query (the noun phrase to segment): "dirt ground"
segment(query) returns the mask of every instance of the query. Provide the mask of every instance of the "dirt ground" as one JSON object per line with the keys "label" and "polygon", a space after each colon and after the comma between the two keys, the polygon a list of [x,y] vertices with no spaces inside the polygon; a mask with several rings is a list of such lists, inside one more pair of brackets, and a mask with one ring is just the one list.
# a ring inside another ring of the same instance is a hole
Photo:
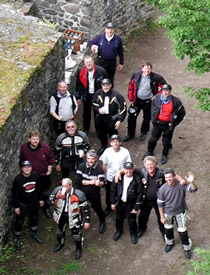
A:
{"label": "dirt ground", "polygon": [[[104,274],[119,274],[123,275],[130,274],[162,274],[166,275],[173,274],[184,274],[192,269],[190,261],[185,258],[181,246],[178,234],[175,232],[175,246],[169,254],[164,253],[164,243],[159,232],[155,214],[151,213],[147,230],[136,246],[131,243],[128,231],[127,221],[126,219],[124,233],[118,242],[114,242],[112,238],[115,231],[115,213],[111,213],[107,218],[107,232],[103,235],[98,234],[98,220],[92,210],[92,218],[91,227],[84,235],[84,242],[83,257],[75,263],[74,258],[74,244],[68,231],[65,247],[56,254],[52,251],[56,243],[56,227],[54,221],[48,220],[41,213],[39,231],[45,242],[41,246],[35,243],[30,236],[23,240],[23,249],[19,252],[15,252],[16,259],[8,264],[7,268],[8,274]],[[210,87],[210,74],[200,77],[195,77],[194,73],[185,73],[187,61],[182,61],[171,55],[172,43],[164,36],[164,30],[160,29],[157,35],[147,34],[142,36],[130,47],[125,59],[125,66],[123,72],[116,74],[115,88],[124,95],[127,101],[127,89],[131,73],[140,68],[142,62],[149,61],[153,64],[153,71],[161,74],[173,88],[172,93],[181,99],[186,109],[186,116],[184,120],[175,130],[173,141],[173,149],[170,154],[168,163],[162,167],[173,167],[178,174],[185,176],[189,170],[194,172],[199,190],[194,194],[187,195],[189,210],[188,214],[189,218],[188,223],[189,234],[193,243],[193,248],[198,247],[205,249],[210,249],[210,213],[209,208],[210,204],[209,163],[210,132],[209,113],[205,113],[195,108],[196,103],[195,99],[187,97],[183,92],[183,87],[191,85],[195,87]],[[142,167],[142,156],[147,150],[147,144],[150,134],[144,142],[139,141],[139,126],[142,120],[141,114],[138,119],[138,125],[135,139],[122,145],[130,150],[132,159],[137,167]],[[98,149],[99,145],[93,125],[89,137],[92,148]],[[162,145],[160,140],[155,151],[155,155],[160,164]],[[126,120],[120,130],[120,136],[126,135]],[[194,252],[192,257],[196,260],[197,256]],[[26,267],[19,272],[20,266]],[[101,193],[104,197],[104,189]]]}

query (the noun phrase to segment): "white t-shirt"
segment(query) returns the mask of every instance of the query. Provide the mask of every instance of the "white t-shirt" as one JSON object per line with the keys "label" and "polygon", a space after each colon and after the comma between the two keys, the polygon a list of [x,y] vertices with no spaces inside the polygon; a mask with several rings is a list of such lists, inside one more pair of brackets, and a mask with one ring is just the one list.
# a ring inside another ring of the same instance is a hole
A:
{"label": "white t-shirt", "polygon": [[121,199],[124,203],[125,202],[127,201],[127,190],[130,184],[133,179],[133,175],[132,177],[128,177],[124,175],[123,182],[123,191]]}
{"label": "white t-shirt", "polygon": [[117,152],[114,151],[112,147],[108,147],[101,156],[100,159],[107,167],[107,174],[106,176],[108,181],[112,181],[112,180],[118,172],[122,169],[125,162],[131,162],[131,159],[129,151],[125,148],[124,147],[120,147],[120,150]]}

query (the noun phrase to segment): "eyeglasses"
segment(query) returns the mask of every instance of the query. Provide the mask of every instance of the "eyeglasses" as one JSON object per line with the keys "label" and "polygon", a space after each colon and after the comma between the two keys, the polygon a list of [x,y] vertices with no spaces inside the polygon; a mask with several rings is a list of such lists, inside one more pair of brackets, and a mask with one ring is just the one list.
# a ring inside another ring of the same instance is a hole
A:
{"label": "eyeglasses", "polygon": [[75,128],[75,126],[67,126],[66,128],[68,129]]}

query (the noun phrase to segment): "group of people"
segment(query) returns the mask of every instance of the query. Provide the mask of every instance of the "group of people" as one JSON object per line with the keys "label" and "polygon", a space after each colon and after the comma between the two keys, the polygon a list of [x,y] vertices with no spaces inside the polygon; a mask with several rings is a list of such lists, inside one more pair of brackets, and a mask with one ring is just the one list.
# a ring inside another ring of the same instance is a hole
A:
{"label": "group of people", "polygon": [[[128,96],[130,103],[128,110],[128,134],[122,140],[127,142],[135,137],[136,123],[139,113],[143,109],[143,120],[140,133],[140,141],[145,139],[152,120],[153,127],[147,150],[143,157],[143,168],[135,168],[128,149],[121,146],[121,139],[118,133],[118,129],[126,117],[127,109],[124,97],[114,89],[114,77],[116,68],[121,72],[124,62],[122,39],[114,33],[114,27],[112,23],[107,23],[105,33],[95,37],[89,44],[91,51],[98,54],[96,65],[91,56],[85,56],[84,65],[77,75],[75,95],[67,90],[67,84],[62,81],[58,83],[57,90],[50,98],[50,113],[54,120],[54,126],[57,136],[54,155],[48,145],[40,141],[40,134],[37,130],[29,132],[29,141],[22,145],[20,151],[20,174],[15,177],[12,192],[13,204],[16,216],[15,223],[15,246],[17,250],[21,250],[21,233],[25,216],[28,211],[33,240],[40,244],[43,242],[37,231],[39,206],[43,208],[47,218],[52,219],[51,206],[54,205],[53,218],[58,225],[57,232],[57,244],[54,249],[54,253],[60,251],[64,247],[66,227],[69,227],[76,246],[75,259],[79,259],[82,255],[82,239],[81,230],[90,228],[90,204],[98,216],[99,222],[99,234],[104,234],[106,230],[106,218],[112,211],[116,211],[116,231],[113,237],[113,241],[118,241],[123,233],[123,224],[126,216],[128,221],[131,243],[136,244],[146,230],[151,211],[154,207],[161,234],[166,243],[165,252],[169,252],[174,244],[173,226],[175,220],[186,258],[191,258],[191,241],[188,235],[186,223],[186,208],[185,191],[195,192],[197,188],[194,182],[194,175],[189,172],[187,177],[183,178],[175,173],[172,168],[164,170],[157,167],[157,163],[153,153],[158,140],[163,134],[163,148],[161,164],[167,163],[169,153],[172,148],[172,138],[175,127],[181,122],[185,114],[185,110],[179,98],[171,95],[172,88],[161,75],[152,72],[152,66],[150,62],[146,62],[141,69],[133,74],[129,83]],[[94,119],[96,132],[101,144],[100,148],[97,152],[91,148],[88,138],[90,126],[92,108],[94,113]],[[50,193],[50,177],[54,162],[57,173],[61,172],[62,178],[61,184]],[[83,131],[79,131],[74,118],[82,101],[83,103]],[[103,211],[100,189],[105,187],[106,194],[105,199],[106,207]],[[120,60],[118,67],[116,59],[119,54]],[[73,173],[74,182],[68,177]]]}

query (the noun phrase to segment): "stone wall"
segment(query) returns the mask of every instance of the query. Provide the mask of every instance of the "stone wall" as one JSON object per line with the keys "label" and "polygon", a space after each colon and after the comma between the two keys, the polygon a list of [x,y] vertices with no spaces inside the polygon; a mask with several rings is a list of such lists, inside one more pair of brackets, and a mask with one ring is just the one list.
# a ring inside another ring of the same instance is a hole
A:
{"label": "stone wall", "polygon": [[111,21],[115,24],[118,35],[127,35],[140,26],[145,24],[146,21],[150,19],[153,14],[153,8],[149,6],[142,0],[103,0],[55,0],[37,0],[36,2],[39,11],[37,16],[41,17],[45,16],[46,18],[59,24],[60,31],[63,31],[68,28],[83,31],[85,40],[88,40],[103,31],[107,22]]}
{"label": "stone wall", "polygon": [[[0,126],[0,223],[0,246],[3,239],[11,226],[13,218],[13,212],[11,206],[11,189],[13,180],[19,171],[18,161],[20,145],[27,141],[29,130],[36,128],[41,132],[41,137],[45,142],[49,141],[50,126],[49,105],[49,97],[55,91],[58,80],[64,79],[64,41],[61,34],[50,30],[40,25],[36,18],[28,16],[24,17],[22,14],[6,5],[0,5],[0,12],[1,21],[0,26],[1,33],[0,50],[0,60],[1,64],[0,73],[0,81],[1,85],[0,90],[1,95],[0,102],[0,117],[3,118],[2,112],[5,111],[4,120]],[[38,44],[41,55],[35,60],[37,64],[27,63],[27,59],[23,59],[24,54],[31,54],[31,63],[35,55],[39,55],[36,48]],[[10,62],[7,69],[11,74],[9,79],[6,69],[3,74],[1,70],[5,63]],[[10,89],[7,88],[8,83],[12,83],[18,79]],[[43,46],[43,52],[47,44],[48,51],[43,55],[42,48]],[[21,74],[25,77],[23,82],[21,82]],[[29,38],[29,28],[31,35],[30,40],[25,40]],[[4,103],[5,91],[7,96],[6,101]],[[9,96],[12,91],[12,100]],[[10,106],[13,102],[13,106],[10,111]],[[49,43],[51,48],[48,48]],[[13,73],[13,66],[15,69]]]}

